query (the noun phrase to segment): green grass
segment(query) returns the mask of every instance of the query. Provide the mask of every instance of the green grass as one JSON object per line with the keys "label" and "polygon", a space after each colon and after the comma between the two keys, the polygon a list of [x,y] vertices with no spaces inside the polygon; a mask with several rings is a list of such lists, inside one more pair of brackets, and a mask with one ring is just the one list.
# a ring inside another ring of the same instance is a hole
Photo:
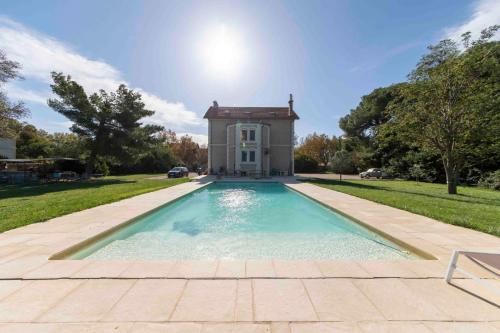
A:
{"label": "green grass", "polygon": [[17,185],[0,185],[0,232],[49,219],[85,209],[168,187],[188,181],[188,178],[170,179],[146,179],[154,175],[130,175],[128,176],[113,176],[85,181],[62,183]]}
{"label": "green grass", "polygon": [[469,187],[458,187],[458,195],[448,195],[445,184],[418,183],[410,181],[386,181],[346,180],[341,182],[334,180],[313,180],[311,183],[327,188],[394,207],[439,220],[447,223],[465,227],[500,236],[500,192],[483,188]]}

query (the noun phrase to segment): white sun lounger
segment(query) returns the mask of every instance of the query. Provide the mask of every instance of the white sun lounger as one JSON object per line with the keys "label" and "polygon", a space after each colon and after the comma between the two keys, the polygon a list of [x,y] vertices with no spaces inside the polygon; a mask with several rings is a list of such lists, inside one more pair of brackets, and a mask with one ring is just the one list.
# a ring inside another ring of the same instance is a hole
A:
{"label": "white sun lounger", "polygon": [[454,271],[456,270],[470,278],[499,295],[500,295],[500,289],[488,282],[456,266],[459,255],[463,255],[479,266],[488,271],[497,277],[500,277],[498,273],[500,270],[500,251],[476,251],[454,250],[445,277],[446,282],[450,284]]}

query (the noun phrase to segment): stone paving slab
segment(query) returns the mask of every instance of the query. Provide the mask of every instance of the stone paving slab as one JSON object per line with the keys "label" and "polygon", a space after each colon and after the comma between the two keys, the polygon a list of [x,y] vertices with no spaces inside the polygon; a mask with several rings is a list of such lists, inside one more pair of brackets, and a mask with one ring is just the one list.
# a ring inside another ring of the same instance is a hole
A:
{"label": "stone paving slab", "polygon": [[412,290],[399,279],[369,279],[365,280],[357,280],[353,281],[354,285],[368,298],[387,320],[397,321],[422,320],[451,321],[451,317],[436,307],[432,300]]}
{"label": "stone paving slab", "polygon": [[318,316],[314,309],[307,291],[301,280],[297,279],[280,280],[276,279],[268,279],[264,280],[253,280],[255,319],[257,321],[319,321]]}
{"label": "stone paving slab", "polygon": [[0,303],[0,322],[28,322],[33,321],[38,317],[53,307],[63,299],[68,294],[77,288],[81,283],[81,281],[73,280],[63,280],[56,283],[49,280],[42,280],[30,282],[19,290],[4,298]]}
{"label": "stone paving slab", "polygon": [[172,315],[171,320],[176,321],[234,321],[235,307],[237,300],[237,280],[190,280],[187,284],[183,293]]}
{"label": "stone paving slab", "polygon": [[304,280],[304,283],[319,319],[323,321],[354,321],[381,320],[385,319],[382,314],[374,305],[350,279],[325,279],[315,280]]}
{"label": "stone paving slab", "polygon": [[[257,261],[253,260],[241,261],[141,261],[122,261],[118,260],[108,261],[78,260],[47,260],[46,256],[31,256],[27,255],[0,265],[0,279],[24,279],[28,280],[37,279],[74,278],[76,279],[91,278],[189,278],[197,279],[204,278],[331,278],[371,278],[390,277],[413,278],[441,278],[445,274],[447,262],[442,260],[405,260],[361,262],[357,261],[277,261],[269,260]],[[477,267],[472,263],[459,261],[459,267],[465,267],[471,272],[484,278],[494,278],[491,274]],[[456,272],[454,278],[463,278],[462,274]]]}
{"label": "stone paving slab", "polygon": [[81,323],[59,324],[32,324],[20,323],[0,324],[0,332],[19,333],[78,333],[82,332],[103,333],[210,333],[319,333],[403,333],[496,333],[500,332],[497,327],[498,323],[452,322],[364,322],[360,323],[344,322],[302,323],[291,322],[281,323],[257,323],[253,324],[243,323],[130,323],[115,322],[117,323],[101,323],[87,324]]}
{"label": "stone paving slab", "polygon": [[135,261],[129,264],[120,275],[121,278],[160,278],[168,276],[172,269],[176,263],[175,261]]}
{"label": "stone paving slab", "polygon": [[218,278],[239,278],[246,277],[246,261],[242,260],[237,261],[219,261],[217,266],[217,270],[215,276]]}
{"label": "stone paving slab", "polygon": [[103,321],[117,322],[130,321],[150,321],[157,322],[168,321],[177,303],[186,286],[186,280],[152,280],[142,279],[136,281],[130,289],[109,312],[103,317]]}
{"label": "stone paving slab", "polygon": [[[70,292],[58,303],[40,316],[33,318],[32,321],[41,322],[95,322],[102,319],[134,284],[134,280],[99,280],[87,280]],[[23,311],[22,306],[15,310],[11,310],[11,312]],[[52,281],[56,286],[59,285],[60,280],[56,281]],[[53,297],[47,294],[47,300]],[[137,306],[142,305],[137,301]]]}
{"label": "stone paving slab", "polygon": [[400,281],[412,291],[420,296],[422,296],[427,300],[431,300],[432,304],[442,312],[448,315],[452,320],[463,321],[493,321],[498,319],[500,315],[500,310],[477,297],[472,297],[458,288],[449,288],[445,281],[439,280],[417,280],[408,279]]}
{"label": "stone paving slab", "polygon": [[42,265],[38,267],[23,274],[22,277],[24,279],[39,279],[62,278],[69,278],[76,275],[75,274],[85,268],[85,266],[89,265],[90,263],[86,261],[74,260],[60,260],[55,261],[48,261]]}

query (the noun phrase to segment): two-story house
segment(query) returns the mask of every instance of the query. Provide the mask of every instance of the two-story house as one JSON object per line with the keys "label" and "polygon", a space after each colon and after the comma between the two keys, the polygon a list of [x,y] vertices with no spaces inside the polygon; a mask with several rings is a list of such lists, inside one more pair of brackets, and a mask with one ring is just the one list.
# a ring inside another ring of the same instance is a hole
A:
{"label": "two-story house", "polygon": [[211,174],[223,173],[229,175],[294,175],[294,121],[299,119],[293,108],[293,98],[290,93],[289,107],[231,107],[219,106],[215,100],[204,116],[208,120],[208,169]]}

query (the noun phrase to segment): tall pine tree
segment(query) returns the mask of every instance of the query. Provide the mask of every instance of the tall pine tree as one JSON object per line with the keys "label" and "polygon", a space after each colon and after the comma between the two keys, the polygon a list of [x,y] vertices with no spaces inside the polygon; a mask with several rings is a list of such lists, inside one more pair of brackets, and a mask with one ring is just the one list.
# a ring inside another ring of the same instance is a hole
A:
{"label": "tall pine tree", "polygon": [[129,89],[124,85],[120,85],[115,92],[108,93],[103,90],[88,96],[82,87],[69,76],[53,72],[52,76],[54,83],[51,88],[60,99],[50,99],[48,103],[50,107],[73,122],[71,131],[84,138],[89,154],[86,164],[86,174],[89,175],[93,172],[94,166],[98,157],[112,157],[123,163],[131,162],[145,149],[158,140],[155,134],[163,129],[163,127],[154,125],[144,125],[140,122],[142,118],[154,115],[154,111],[146,109],[140,94]]}

